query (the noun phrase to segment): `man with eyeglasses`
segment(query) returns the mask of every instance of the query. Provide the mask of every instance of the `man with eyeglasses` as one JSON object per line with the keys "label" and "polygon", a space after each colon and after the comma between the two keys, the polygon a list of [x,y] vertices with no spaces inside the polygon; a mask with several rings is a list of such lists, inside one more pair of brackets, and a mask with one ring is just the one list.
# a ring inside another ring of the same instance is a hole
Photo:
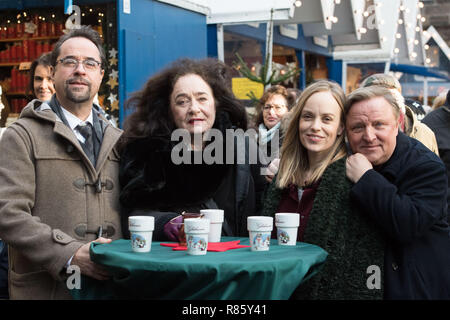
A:
{"label": "man with eyeglasses", "polygon": [[108,122],[93,102],[103,78],[106,59],[99,35],[89,27],[82,26],[61,37],[56,44],[52,56],[52,74],[56,92],[49,102],[32,101],[22,112],[18,121],[7,128],[0,145],[0,236],[9,246],[9,293],[11,299],[71,299],[70,290],[77,283],[66,281],[72,273],[80,273],[98,280],[107,280],[109,276],[105,269],[90,260],[89,247],[92,242],[106,243],[121,237],[119,210],[118,154],[115,146],[122,133]]}

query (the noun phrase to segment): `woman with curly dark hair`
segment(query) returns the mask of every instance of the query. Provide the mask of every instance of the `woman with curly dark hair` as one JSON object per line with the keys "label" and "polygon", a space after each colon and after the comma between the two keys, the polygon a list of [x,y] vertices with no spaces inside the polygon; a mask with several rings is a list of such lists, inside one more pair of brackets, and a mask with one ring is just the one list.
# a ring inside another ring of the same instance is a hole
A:
{"label": "woman with curly dark hair", "polygon": [[[257,164],[243,163],[236,161],[236,157],[245,153],[244,158],[248,159],[248,143],[244,144],[244,148],[237,150],[235,144],[226,139],[226,130],[233,129],[242,132],[247,129],[247,118],[245,109],[233,95],[230,87],[231,81],[228,67],[216,60],[210,59],[199,60],[183,59],[177,61],[148,80],[141,91],[136,92],[126,103],[126,107],[136,109],[125,121],[123,139],[121,145],[122,152],[120,170],[122,217],[124,235],[129,235],[127,218],[131,215],[150,215],[155,217],[154,240],[177,240],[182,211],[197,212],[201,209],[214,208],[224,209],[225,215],[222,235],[246,236],[246,216],[258,214],[261,208],[260,197],[264,187],[264,182]],[[191,143],[182,150],[184,162],[180,163],[174,160],[174,155],[178,154],[176,147],[180,145],[173,134],[178,128],[194,141],[199,135],[202,144]],[[208,149],[213,143],[222,147],[223,153],[219,160],[209,163],[203,159]],[[224,138],[210,141],[206,138],[213,128]],[[202,158],[200,163],[189,160]]]}

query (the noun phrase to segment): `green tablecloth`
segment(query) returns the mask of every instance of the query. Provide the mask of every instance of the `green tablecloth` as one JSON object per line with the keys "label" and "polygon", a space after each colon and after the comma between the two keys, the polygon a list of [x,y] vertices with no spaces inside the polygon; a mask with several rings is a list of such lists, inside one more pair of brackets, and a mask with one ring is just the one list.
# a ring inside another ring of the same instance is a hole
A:
{"label": "green tablecloth", "polygon": [[[91,249],[91,258],[94,262],[106,266],[113,276],[111,280],[102,282],[82,276],[81,289],[71,291],[74,299],[212,299],[216,300],[261,299],[288,299],[300,283],[316,273],[327,256],[327,252],[317,246],[300,242],[295,246],[278,246],[276,240],[271,241],[270,250],[265,252],[251,252],[250,248],[235,249],[224,252],[208,252],[203,256],[190,256],[184,251],[174,251],[170,248],[161,246],[159,242],[153,242],[151,252],[147,253],[133,253],[129,240],[118,240],[108,244],[92,244]],[[238,238],[222,237],[222,241],[241,240],[240,244],[249,245],[249,238]]]}

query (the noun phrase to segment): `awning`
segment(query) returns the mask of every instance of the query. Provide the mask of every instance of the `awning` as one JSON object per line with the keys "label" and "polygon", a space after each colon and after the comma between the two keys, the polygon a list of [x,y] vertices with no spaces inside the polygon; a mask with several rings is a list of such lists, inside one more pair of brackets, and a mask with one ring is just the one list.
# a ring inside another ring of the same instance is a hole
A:
{"label": "awning", "polygon": [[450,81],[450,77],[443,72],[422,66],[412,65],[391,63],[390,68],[391,71],[401,72],[406,73],[419,75],[423,76],[428,77],[443,79]]}

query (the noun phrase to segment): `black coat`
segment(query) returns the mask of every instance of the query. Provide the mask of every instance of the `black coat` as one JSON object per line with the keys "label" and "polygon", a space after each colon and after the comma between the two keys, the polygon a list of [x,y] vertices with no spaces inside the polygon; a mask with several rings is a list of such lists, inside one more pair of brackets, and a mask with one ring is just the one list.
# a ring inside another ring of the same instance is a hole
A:
{"label": "black coat", "polygon": [[[248,159],[248,138],[244,148],[234,151],[234,164],[174,164],[171,158],[172,149],[179,142],[171,142],[169,137],[160,137],[156,136],[136,140],[126,146],[122,153],[120,167],[120,178],[121,188],[120,200],[122,207],[122,227],[124,236],[129,238],[128,223],[128,216],[133,215],[151,215],[155,217],[155,230],[153,236],[153,240],[166,240],[163,230],[164,225],[171,219],[179,215],[184,211],[189,212],[197,212],[201,209],[218,208],[225,210],[225,218],[222,235],[231,236],[247,236],[247,215],[259,215],[262,208],[261,199],[265,183],[258,164],[250,164],[248,160],[243,164],[236,164],[236,156],[244,154]],[[220,130],[232,128],[227,116],[217,115],[214,127]],[[189,156],[194,160],[194,151]],[[228,151],[224,148],[224,158]]]}
{"label": "black coat", "polygon": [[387,247],[385,253],[385,299],[450,299],[450,231],[447,219],[447,202],[446,198],[447,182],[445,167],[441,160],[432,152],[415,139],[409,138],[399,131],[396,148],[390,159],[380,167],[366,172],[352,188],[351,196],[363,212],[370,216],[382,229],[386,234]]}
{"label": "black coat", "polygon": [[[450,103],[447,97],[447,106],[443,106],[440,108],[429,113],[422,121],[424,123],[434,132],[436,139],[438,147],[440,157],[444,163],[446,167],[447,171],[448,185],[447,196],[447,202],[450,202]],[[450,223],[450,205],[448,208],[449,221]],[[446,96],[449,97],[449,94]]]}

